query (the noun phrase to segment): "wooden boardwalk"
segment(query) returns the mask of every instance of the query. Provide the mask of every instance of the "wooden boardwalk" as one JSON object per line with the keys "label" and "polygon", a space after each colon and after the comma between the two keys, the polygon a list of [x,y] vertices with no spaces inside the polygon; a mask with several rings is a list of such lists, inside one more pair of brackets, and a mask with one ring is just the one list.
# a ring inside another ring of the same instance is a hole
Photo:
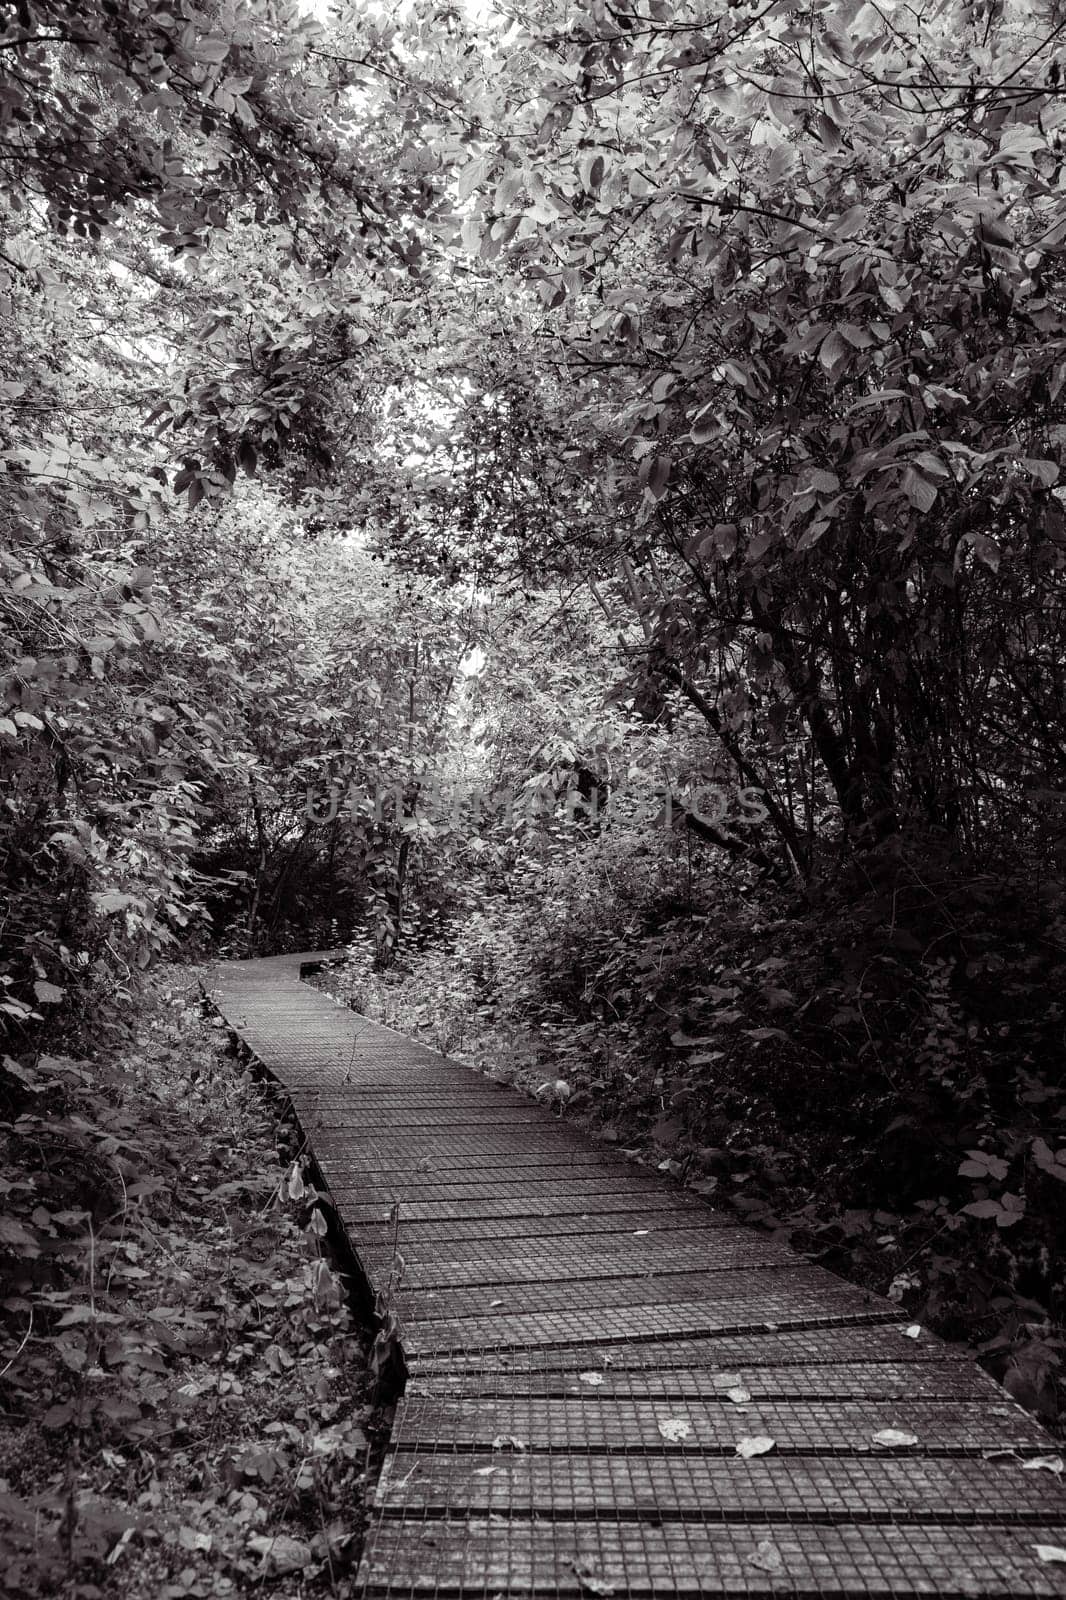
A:
{"label": "wooden boardwalk", "polygon": [[586,1139],[530,1100],[338,1006],[298,981],[302,956],[223,965],[212,996],[229,1025],[287,1090],[371,1287],[381,1289],[396,1271],[390,1213],[397,1203],[403,1275],[396,1295],[409,1373],[377,1495],[357,1587],[366,1596],[776,1595],[997,1597],[1066,1595],[1066,1567],[1044,1547],[1066,1551],[1066,1498],[1055,1445],[1039,1425],[966,1357],[924,1333],[912,1338],[897,1308],[846,1283],[716,1212],[698,1198]]}

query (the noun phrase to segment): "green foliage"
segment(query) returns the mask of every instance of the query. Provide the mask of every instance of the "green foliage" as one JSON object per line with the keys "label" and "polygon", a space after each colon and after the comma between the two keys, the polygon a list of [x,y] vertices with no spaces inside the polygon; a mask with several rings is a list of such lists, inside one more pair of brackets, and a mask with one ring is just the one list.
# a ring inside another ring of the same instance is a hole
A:
{"label": "green foliage", "polygon": [[[54,1043],[78,1048],[77,1029],[177,940],[207,925],[240,951],[266,943],[320,944],[332,921],[350,923],[368,898],[400,929],[405,879],[417,877],[419,840],[404,843],[404,807],[412,816],[422,775],[448,734],[445,707],[469,626],[465,607],[442,596],[432,582],[404,583],[347,541],[309,538],[307,519],[258,483],[209,517],[168,501],[160,451],[138,428],[146,375],[130,347],[174,359],[183,308],[146,266],[114,279],[70,242],[12,282],[8,324],[14,362],[29,378],[7,385],[15,403],[0,432],[5,471],[0,482],[0,778],[5,788],[0,874],[8,910],[0,933],[1,1021],[18,1046],[44,1030]],[[400,814],[375,824],[374,807],[329,829],[308,814],[308,794],[326,795],[334,781],[365,796],[400,789]],[[100,320],[121,330],[110,343],[96,337]]]}
{"label": "green foliage", "polygon": [[[450,528],[440,563],[592,585],[626,643],[625,684],[635,701],[687,701],[739,775],[767,791],[773,849],[804,879],[823,875],[827,833],[861,849],[898,830],[937,828],[976,853],[994,850],[1005,830],[1060,849],[1042,798],[1061,784],[1059,638],[1063,565],[1060,460],[1065,425],[1055,349],[1062,328],[1057,21],[1053,8],[1023,2],[987,15],[951,2],[886,26],[876,8],[848,1],[793,7],[631,10],[594,3],[575,15],[533,7],[472,54],[457,40],[454,64],[466,92],[452,125],[469,149],[456,179],[458,245],[483,293],[476,329],[458,333],[465,390],[450,446],[413,459],[395,547],[430,555],[444,495]],[[505,327],[515,359],[500,360]]]}
{"label": "green foliage", "polygon": [[[407,863],[400,828],[349,842],[305,825],[303,795],[353,733],[357,781],[370,788],[380,772],[409,788],[419,751],[397,711],[395,618],[402,597],[390,608],[350,548],[317,549],[313,535],[355,519],[323,486],[338,432],[357,443],[336,385],[340,367],[358,367],[367,417],[377,416],[367,346],[403,308],[393,290],[413,250],[413,221],[433,205],[432,189],[388,163],[403,132],[370,134],[347,62],[321,49],[324,29],[301,8],[269,0],[203,9],[119,0],[96,8],[38,0],[17,7],[0,27],[4,144],[0,306],[7,358],[0,439],[0,879],[6,911],[0,938],[0,1024],[18,1049],[36,1036],[77,1049],[77,1034],[212,909],[245,947],[303,937],[314,918],[291,886],[307,873],[325,888],[317,925],[352,916],[373,886],[399,937]],[[362,619],[346,649],[357,600],[342,623],[325,615],[326,591],[374,589],[384,640]],[[386,65],[392,30],[362,18],[345,35],[367,71]],[[429,736],[439,724],[440,671],[416,711]],[[439,647],[441,607],[431,627],[413,606],[408,634]],[[286,478],[270,492],[251,480],[285,458]],[[245,484],[240,504],[229,504],[239,472]]]}

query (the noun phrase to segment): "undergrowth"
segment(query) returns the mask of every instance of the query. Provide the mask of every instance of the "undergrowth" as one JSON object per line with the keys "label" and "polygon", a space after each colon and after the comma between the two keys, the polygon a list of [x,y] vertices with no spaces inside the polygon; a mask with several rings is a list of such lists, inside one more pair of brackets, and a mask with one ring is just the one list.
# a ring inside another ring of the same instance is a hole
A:
{"label": "undergrowth", "polygon": [[327,1221],[304,1177],[303,1158],[267,1093],[221,1046],[226,1035],[201,1018],[195,975],[186,970],[154,983],[138,1033],[122,1055],[94,1061],[69,1057],[5,1058],[0,1073],[0,1281],[0,1416],[5,1442],[0,1494],[0,1539],[7,1556],[0,1582],[13,1595],[169,1600],[250,1592],[286,1597],[347,1592],[361,1531],[363,1489],[377,1448],[363,1341],[347,1304],[344,1284],[322,1249]]}

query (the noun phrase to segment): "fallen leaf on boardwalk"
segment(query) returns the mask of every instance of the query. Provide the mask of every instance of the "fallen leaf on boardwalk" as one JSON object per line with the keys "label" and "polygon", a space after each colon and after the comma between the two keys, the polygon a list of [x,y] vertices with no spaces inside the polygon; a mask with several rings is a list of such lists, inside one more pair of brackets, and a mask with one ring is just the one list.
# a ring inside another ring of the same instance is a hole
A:
{"label": "fallen leaf on boardwalk", "polygon": [[598,1596],[612,1596],[616,1591],[614,1585],[596,1573],[587,1562],[581,1563],[571,1560],[569,1564],[575,1573],[584,1591]]}
{"label": "fallen leaf on boardwalk", "polygon": [[1011,1447],[1001,1447],[993,1449],[986,1449],[981,1452],[981,1459],[988,1461],[1005,1460],[1018,1460],[1016,1451]]}
{"label": "fallen leaf on boardwalk", "polygon": [[759,1542],[754,1553],[746,1558],[748,1563],[764,1571],[771,1573],[779,1573],[785,1570],[784,1560],[778,1548],[770,1540]]}
{"label": "fallen leaf on boardwalk", "polygon": [[901,1430],[888,1428],[872,1435],[872,1442],[879,1447],[888,1448],[893,1448],[917,1445],[919,1441],[917,1436],[912,1433]]}
{"label": "fallen leaf on boardwalk", "polygon": [[1031,1471],[1044,1469],[1055,1474],[1063,1474],[1065,1465],[1062,1456],[1042,1456],[1025,1460],[1021,1462],[1022,1469]]}
{"label": "fallen leaf on boardwalk", "polygon": [[648,1229],[638,1229],[634,1231],[634,1236],[644,1236],[648,1235],[649,1231]]}
{"label": "fallen leaf on boardwalk", "polygon": [[921,1335],[922,1330],[920,1324],[913,1324],[899,1330],[903,1336],[912,1339],[918,1339]]}
{"label": "fallen leaf on boardwalk", "polygon": [[683,1418],[671,1417],[658,1420],[658,1430],[663,1438],[670,1442],[677,1442],[690,1436],[692,1432],[691,1424]]}
{"label": "fallen leaf on boardwalk", "polygon": [[579,1373],[578,1377],[581,1382],[594,1386],[602,1385],[605,1381],[604,1373],[592,1370]]}
{"label": "fallen leaf on boardwalk", "polygon": [[776,1448],[776,1441],[770,1436],[752,1436],[741,1439],[736,1446],[736,1454],[744,1458],[752,1458],[770,1452]]}
{"label": "fallen leaf on boardwalk", "polygon": [[501,1450],[508,1449],[518,1451],[524,1451],[527,1447],[524,1441],[514,1435],[496,1435],[492,1441],[492,1448]]}
{"label": "fallen leaf on boardwalk", "polygon": [[504,1299],[495,1299],[489,1303],[489,1309],[497,1308],[504,1304]]}
{"label": "fallen leaf on boardwalk", "polygon": [[752,1395],[747,1389],[742,1386],[737,1386],[727,1390],[727,1398],[734,1403],[740,1405],[745,1404],[751,1401]]}
{"label": "fallen leaf on boardwalk", "polygon": [[488,1476],[503,1470],[496,1466],[487,1466],[473,1470],[473,1476]]}
{"label": "fallen leaf on boardwalk", "polygon": [[1066,1548],[1054,1545],[1036,1544],[1035,1549],[1039,1560],[1046,1563],[1066,1563]]}
{"label": "fallen leaf on boardwalk", "polygon": [[729,1390],[743,1385],[743,1380],[740,1374],[732,1373],[721,1373],[712,1375],[712,1383],[715,1388]]}

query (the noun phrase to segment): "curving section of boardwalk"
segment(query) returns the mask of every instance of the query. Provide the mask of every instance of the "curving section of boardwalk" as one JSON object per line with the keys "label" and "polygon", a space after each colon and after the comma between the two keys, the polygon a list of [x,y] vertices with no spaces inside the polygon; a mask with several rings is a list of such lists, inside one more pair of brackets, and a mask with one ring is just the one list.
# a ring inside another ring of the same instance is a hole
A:
{"label": "curving section of boardwalk", "polygon": [[744,1595],[1006,1597],[1066,1595],[1066,1502],[1054,1441],[966,1357],[923,1332],[912,1338],[898,1310],[715,1212],[700,1199],[586,1139],[530,1100],[341,1007],[298,981],[308,954],[221,966],[211,995],[227,1022],[287,1090],[372,1288],[394,1281],[409,1374],[376,1498],[358,1585],[364,1596]]}

